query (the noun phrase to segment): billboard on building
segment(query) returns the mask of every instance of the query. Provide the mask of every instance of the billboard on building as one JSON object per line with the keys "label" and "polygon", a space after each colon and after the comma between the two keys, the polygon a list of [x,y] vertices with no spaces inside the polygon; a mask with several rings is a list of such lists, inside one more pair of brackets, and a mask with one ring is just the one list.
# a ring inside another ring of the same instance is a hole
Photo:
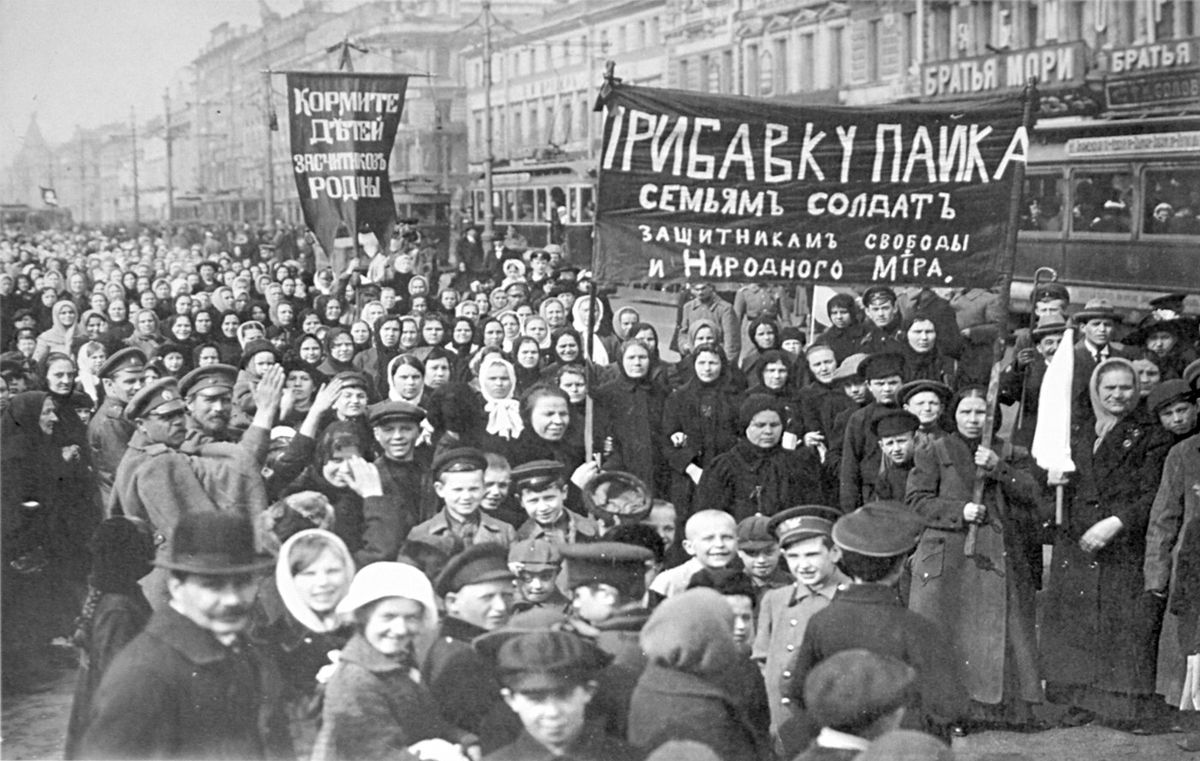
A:
{"label": "billboard on building", "polygon": [[599,279],[619,282],[720,281],[867,282],[912,283],[958,287],[995,285],[1015,173],[1028,154],[1028,130],[1023,126],[1020,94],[993,100],[931,105],[894,105],[883,108],[818,107],[614,84],[602,100],[607,110],[599,170],[594,268]]}
{"label": "billboard on building", "polygon": [[370,230],[383,242],[389,241],[395,212],[389,176],[389,160],[405,98],[408,76],[336,72],[288,72],[287,77],[289,116],[293,170],[305,222],[338,268],[346,265],[334,259],[334,238],[356,240],[358,233]]}

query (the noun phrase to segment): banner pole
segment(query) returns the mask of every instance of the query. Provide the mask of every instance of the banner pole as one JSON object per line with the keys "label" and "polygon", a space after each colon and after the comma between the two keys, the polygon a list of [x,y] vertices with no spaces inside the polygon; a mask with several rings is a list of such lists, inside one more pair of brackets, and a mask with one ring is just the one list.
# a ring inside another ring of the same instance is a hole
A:
{"label": "banner pole", "polygon": [[[998,333],[993,349],[993,361],[987,393],[987,413],[980,446],[989,449],[993,446],[1001,374],[1000,370],[1009,337],[1008,318],[1010,306],[1012,278],[1015,267],[1017,239],[1025,173],[1025,161],[1015,163],[1004,247],[1002,251],[1003,260],[1000,269],[1000,309],[1001,319]],[[1027,132],[1031,129],[1036,116],[1035,105],[1038,101],[1037,77],[1029,77],[1023,92],[1023,112],[1022,125]],[[977,467],[973,486],[972,501],[976,504],[982,504],[987,474],[982,468]],[[969,525],[963,553],[968,556],[974,556],[979,523]]]}

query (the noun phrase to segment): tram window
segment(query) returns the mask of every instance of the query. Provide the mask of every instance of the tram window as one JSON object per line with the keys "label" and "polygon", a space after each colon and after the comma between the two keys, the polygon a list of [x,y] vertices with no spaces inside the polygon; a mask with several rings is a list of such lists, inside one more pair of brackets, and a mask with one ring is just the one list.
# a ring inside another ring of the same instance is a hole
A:
{"label": "tram window", "polygon": [[1117,171],[1098,171],[1076,172],[1072,176],[1073,184],[1072,228],[1073,232],[1118,233],[1129,233],[1132,229],[1133,188],[1134,182],[1131,170],[1125,169]]}
{"label": "tram window", "polygon": [[1065,182],[1061,176],[1046,174],[1029,174],[1025,179],[1020,224],[1020,229],[1024,231],[1056,232],[1062,230],[1063,220],[1062,210],[1064,199]]}
{"label": "tram window", "polygon": [[561,187],[555,186],[548,189],[549,201],[549,207],[547,211],[547,219],[552,214],[562,217],[559,213],[559,209],[565,209],[569,212],[569,208],[566,191]]}
{"label": "tram window", "polygon": [[544,222],[547,218],[547,190],[544,188],[538,188],[534,190],[536,205],[533,211],[532,218]]}
{"label": "tram window", "polygon": [[533,190],[520,190],[516,192],[515,204],[513,207],[513,213],[511,218],[522,221],[532,220],[534,217],[535,194]]}
{"label": "tram window", "polygon": [[580,189],[580,198],[581,220],[585,223],[592,223],[595,218],[595,208],[593,198],[593,189],[590,187],[585,187]]}
{"label": "tram window", "polygon": [[1144,233],[1152,235],[1200,235],[1200,219],[1196,218],[1200,210],[1200,169],[1148,169],[1145,174],[1145,204]]}

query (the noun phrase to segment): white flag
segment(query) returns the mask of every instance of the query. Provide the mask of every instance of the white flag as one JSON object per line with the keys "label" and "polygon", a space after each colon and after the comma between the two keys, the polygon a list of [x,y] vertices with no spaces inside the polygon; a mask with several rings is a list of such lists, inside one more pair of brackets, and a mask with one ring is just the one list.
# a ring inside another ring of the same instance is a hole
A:
{"label": "white flag", "polygon": [[815,285],[813,291],[813,301],[811,307],[811,313],[813,318],[817,324],[823,327],[827,327],[832,324],[828,314],[828,302],[840,292],[828,286],[819,285]]}
{"label": "white flag", "polygon": [[1075,466],[1071,457],[1071,414],[1074,367],[1074,352],[1073,329],[1067,328],[1055,353],[1049,362],[1039,393],[1036,427],[1031,449],[1031,453],[1038,465],[1045,470],[1066,473],[1075,472]]}

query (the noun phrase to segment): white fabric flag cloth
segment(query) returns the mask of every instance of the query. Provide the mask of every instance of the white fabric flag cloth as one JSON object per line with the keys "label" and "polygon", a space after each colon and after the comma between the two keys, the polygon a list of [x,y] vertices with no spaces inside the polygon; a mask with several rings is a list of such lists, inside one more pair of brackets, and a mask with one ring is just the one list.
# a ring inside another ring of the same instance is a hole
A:
{"label": "white fabric flag cloth", "polygon": [[813,301],[811,307],[811,314],[816,323],[823,327],[828,327],[831,323],[828,313],[828,302],[840,292],[828,286],[820,285],[815,285],[813,289]]}
{"label": "white fabric flag cloth", "polygon": [[1075,472],[1075,466],[1071,457],[1071,423],[1072,389],[1074,373],[1074,352],[1073,329],[1069,328],[1064,333],[1060,344],[1048,365],[1039,394],[1036,426],[1031,449],[1031,453],[1038,465],[1048,471],[1063,473]]}

